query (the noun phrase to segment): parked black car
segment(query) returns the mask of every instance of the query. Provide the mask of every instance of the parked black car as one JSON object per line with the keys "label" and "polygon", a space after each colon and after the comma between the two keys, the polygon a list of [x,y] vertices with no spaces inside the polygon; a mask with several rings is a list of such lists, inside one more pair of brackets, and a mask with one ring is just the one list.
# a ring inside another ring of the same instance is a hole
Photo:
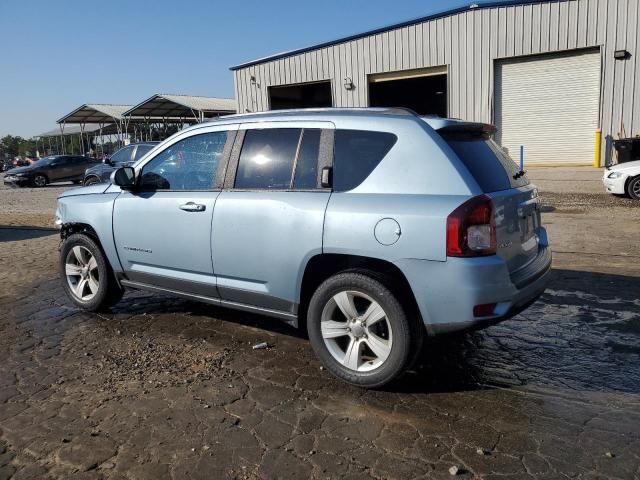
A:
{"label": "parked black car", "polygon": [[72,181],[75,183],[81,183],[86,169],[96,163],[96,160],[88,157],[75,155],[53,155],[38,160],[27,166],[12,168],[5,173],[4,179],[4,183],[21,186],[31,185],[35,187],[43,187],[49,183],[67,181]]}
{"label": "parked black car", "polygon": [[131,144],[120,149],[112,155],[104,160],[102,164],[96,165],[86,170],[83,181],[84,185],[91,185],[101,183],[109,182],[111,173],[120,167],[133,165],[132,164],[148,152],[160,142],[153,141]]}

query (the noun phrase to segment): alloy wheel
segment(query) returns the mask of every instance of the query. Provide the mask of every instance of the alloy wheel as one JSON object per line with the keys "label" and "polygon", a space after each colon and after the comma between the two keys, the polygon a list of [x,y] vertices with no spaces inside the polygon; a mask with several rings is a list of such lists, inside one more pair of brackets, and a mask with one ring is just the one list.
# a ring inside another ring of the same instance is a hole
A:
{"label": "alloy wheel", "polygon": [[68,252],[65,264],[65,272],[68,284],[73,295],[81,301],[90,301],[98,293],[99,287],[99,273],[97,261],[91,252],[86,248],[82,246],[75,246]]}
{"label": "alloy wheel", "polygon": [[360,372],[365,372],[373,370],[381,366],[387,359],[391,351],[393,340],[391,325],[381,305],[366,294],[357,291],[349,290],[337,293],[328,301],[323,310],[320,325],[322,337],[328,350],[335,360],[348,369]]}
{"label": "alloy wheel", "polygon": [[34,184],[38,187],[43,187],[46,185],[46,181],[45,177],[41,175],[37,175],[34,179]]}

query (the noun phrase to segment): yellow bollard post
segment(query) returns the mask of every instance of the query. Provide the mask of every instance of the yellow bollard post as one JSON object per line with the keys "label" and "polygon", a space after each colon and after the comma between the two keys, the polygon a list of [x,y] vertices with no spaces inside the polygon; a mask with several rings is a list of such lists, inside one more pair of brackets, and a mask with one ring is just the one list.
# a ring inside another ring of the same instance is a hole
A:
{"label": "yellow bollard post", "polygon": [[597,128],[595,132],[595,141],[594,160],[593,164],[594,168],[600,168],[601,164],[601,155],[602,135],[601,128]]}

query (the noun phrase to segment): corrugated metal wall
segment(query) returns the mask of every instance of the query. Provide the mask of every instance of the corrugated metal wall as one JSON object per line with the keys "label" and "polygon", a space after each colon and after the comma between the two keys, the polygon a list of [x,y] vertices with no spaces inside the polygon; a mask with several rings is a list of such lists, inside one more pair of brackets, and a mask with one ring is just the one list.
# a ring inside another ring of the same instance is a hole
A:
{"label": "corrugated metal wall", "polygon": [[[359,107],[368,105],[367,74],[442,65],[447,65],[449,73],[449,116],[478,121],[493,122],[494,59],[601,46],[603,67],[601,117],[600,121],[604,139],[608,134],[616,137],[623,126],[626,136],[640,134],[640,61],[635,60],[640,41],[638,27],[640,13],[639,0],[568,0],[500,7],[480,8],[392,30],[240,69],[235,71],[235,88],[240,112],[268,110],[268,86],[331,80],[334,107]],[[626,48],[632,55],[626,60],[614,60],[613,51]],[[343,85],[344,77],[351,77],[356,89],[346,90]]]}

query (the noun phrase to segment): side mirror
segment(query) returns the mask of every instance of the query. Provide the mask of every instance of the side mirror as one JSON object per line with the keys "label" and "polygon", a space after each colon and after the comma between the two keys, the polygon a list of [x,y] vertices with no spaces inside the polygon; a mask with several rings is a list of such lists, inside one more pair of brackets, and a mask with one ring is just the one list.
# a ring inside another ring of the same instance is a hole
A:
{"label": "side mirror", "polygon": [[324,188],[331,188],[332,186],[332,176],[333,171],[332,167],[323,167],[322,171],[321,172],[321,187]]}
{"label": "side mirror", "polygon": [[127,190],[129,191],[135,189],[136,183],[135,174],[135,170],[131,167],[126,166],[116,169],[111,175],[111,182],[115,185],[119,186],[123,190]]}
{"label": "side mirror", "polygon": [[113,165],[113,164],[110,157],[106,156],[108,157],[103,158],[102,163],[108,165]]}

